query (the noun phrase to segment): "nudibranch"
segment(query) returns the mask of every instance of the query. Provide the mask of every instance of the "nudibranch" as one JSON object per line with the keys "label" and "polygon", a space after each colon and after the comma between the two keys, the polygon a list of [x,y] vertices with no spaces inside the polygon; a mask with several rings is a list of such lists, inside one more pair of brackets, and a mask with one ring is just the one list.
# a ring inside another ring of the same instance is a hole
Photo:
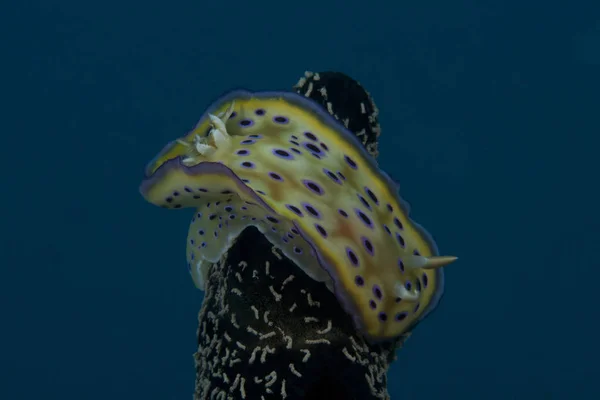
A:
{"label": "nudibranch", "polygon": [[293,92],[253,92],[238,90],[228,93],[211,105],[194,129],[185,136],[167,145],[148,166],[140,190],[145,199],[155,205],[171,209],[196,208],[188,234],[186,251],[189,270],[197,287],[203,290],[209,266],[218,261],[245,227],[254,226],[276,247],[310,277],[325,284],[333,292],[345,311],[351,315],[357,329],[371,340],[386,340],[404,334],[436,307],[444,288],[443,267],[457,258],[439,255],[435,242],[423,228],[409,218],[409,207],[399,196],[397,186],[377,164],[351,132],[314,102]]}

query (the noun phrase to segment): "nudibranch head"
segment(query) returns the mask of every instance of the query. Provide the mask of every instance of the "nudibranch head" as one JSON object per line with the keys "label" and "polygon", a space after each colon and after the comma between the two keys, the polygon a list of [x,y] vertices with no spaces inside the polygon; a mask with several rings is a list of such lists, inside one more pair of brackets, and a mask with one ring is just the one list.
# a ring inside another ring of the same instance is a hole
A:
{"label": "nudibranch head", "polygon": [[196,208],[188,234],[187,245],[188,267],[197,286],[203,290],[209,265],[219,260],[242,230],[249,226],[255,226],[290,259],[312,278],[325,283],[335,294],[345,311],[352,315],[356,328],[372,340],[384,340],[403,334],[435,308],[443,292],[444,280],[441,267],[453,261],[455,257],[439,257],[435,243],[424,229],[409,218],[407,205],[398,195],[397,186],[378,166],[354,135],[314,102],[294,93],[233,91],[215,102],[189,134],[167,146],[146,168],[146,177],[141,186],[141,193],[150,203],[167,208]]}

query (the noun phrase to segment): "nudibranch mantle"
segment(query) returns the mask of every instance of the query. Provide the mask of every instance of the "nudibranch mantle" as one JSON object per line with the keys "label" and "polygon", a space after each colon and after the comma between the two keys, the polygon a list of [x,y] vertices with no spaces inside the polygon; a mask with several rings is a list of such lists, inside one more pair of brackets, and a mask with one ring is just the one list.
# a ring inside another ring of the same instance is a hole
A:
{"label": "nudibranch mantle", "polygon": [[456,257],[439,257],[435,242],[423,228],[409,218],[409,207],[398,195],[397,186],[366,151],[355,136],[317,104],[299,94],[288,92],[251,92],[238,90],[229,93],[210,106],[195,128],[183,138],[168,144],[148,166],[140,191],[148,202],[166,208],[196,208],[188,233],[186,254],[190,272],[197,287],[203,290],[210,265],[217,261],[246,227],[255,226],[268,240],[312,278],[325,283],[352,317],[357,329],[372,341],[390,339],[406,332],[436,307],[444,291],[443,266],[453,261]]}

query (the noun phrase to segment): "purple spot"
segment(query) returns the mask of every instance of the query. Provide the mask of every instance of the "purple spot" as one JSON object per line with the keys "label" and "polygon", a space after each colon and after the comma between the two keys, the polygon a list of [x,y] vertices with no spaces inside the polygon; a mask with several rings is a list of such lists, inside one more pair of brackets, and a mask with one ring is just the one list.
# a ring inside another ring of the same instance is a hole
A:
{"label": "purple spot", "polygon": [[249,145],[256,143],[256,140],[252,139],[246,139],[242,141],[241,140],[240,144]]}
{"label": "purple spot", "polygon": [[[195,242],[194,239],[190,239],[190,244],[193,245],[194,245]],[[193,253],[192,254],[193,256]]]}
{"label": "purple spot", "polygon": [[185,188],[184,186],[184,190],[189,193],[193,192],[192,191],[192,189],[190,189],[190,188],[186,186]]}
{"label": "purple spot", "polygon": [[383,322],[387,321],[387,314],[384,312],[380,312],[379,315],[379,320]]}
{"label": "purple spot", "polygon": [[398,229],[403,230],[403,226],[402,224],[396,216],[394,219],[394,223]]}
{"label": "purple spot", "polygon": [[303,215],[302,211],[298,208],[292,205],[288,204],[286,204],[286,208],[287,208],[294,213],[299,216],[302,217]]}
{"label": "purple spot", "polygon": [[246,156],[250,154],[251,153],[247,150],[245,149],[241,149],[237,151],[236,154],[240,156]]}
{"label": "purple spot", "polygon": [[241,163],[241,166],[245,168],[252,169],[255,167],[254,163],[247,161]]}
{"label": "purple spot", "polygon": [[255,109],[255,114],[259,116],[261,116],[265,115],[266,111],[263,109],[257,109],[256,111]]}
{"label": "purple spot", "polygon": [[415,285],[417,292],[421,292],[422,288],[421,286],[421,282],[419,278],[416,278]]}
{"label": "purple spot", "polygon": [[200,229],[199,231],[198,229],[198,234],[201,236],[203,236],[205,232],[203,231],[205,230]]}
{"label": "purple spot", "polygon": [[285,150],[281,149],[274,149],[272,152],[275,156],[286,159],[292,159],[294,158],[290,153]]}
{"label": "purple spot", "polygon": [[167,203],[171,203],[173,200],[173,198],[171,197],[167,197],[166,199]]}
{"label": "purple spot", "polygon": [[[218,236],[218,232],[216,231],[213,232],[215,238],[219,237]],[[222,228],[221,224],[219,224],[219,228]]]}
{"label": "purple spot", "polygon": [[346,155],[345,154],[344,158],[346,162],[351,168],[356,169],[357,169],[357,165],[353,159]]}
{"label": "purple spot", "polygon": [[203,248],[207,246],[207,243],[206,242],[202,242],[200,247]]}
{"label": "purple spot", "polygon": [[293,234],[298,235],[299,233],[299,232],[296,228],[292,228],[291,231]]}
{"label": "purple spot", "polygon": [[291,239],[293,239],[293,235],[291,233],[287,233],[287,237]]}
{"label": "purple spot", "polygon": [[391,235],[391,231],[388,226],[384,224],[383,226],[384,230],[389,234],[387,235]]}
{"label": "purple spot", "polygon": [[399,322],[403,320],[407,317],[407,313],[406,312],[402,312],[397,314],[396,313],[395,320]]}
{"label": "purple spot", "polygon": [[359,275],[356,275],[355,278],[355,282],[357,286],[363,286],[365,282],[363,277]]}
{"label": "purple spot", "polygon": [[398,297],[395,298],[395,303],[400,303],[402,300],[402,298]]}
{"label": "purple spot", "polygon": [[233,111],[230,115],[229,119],[232,119],[236,117],[237,116],[237,112]]}
{"label": "purple spot", "polygon": [[313,133],[309,132],[304,132],[305,137],[306,137],[311,140],[316,141],[317,139],[317,138]]}
{"label": "purple spot", "polygon": [[302,203],[302,205],[306,211],[314,217],[318,219],[322,218],[321,217],[321,215],[318,210],[314,208],[311,204],[307,203]]}
{"label": "purple spot", "polygon": [[346,177],[340,172],[338,172],[338,176],[343,180],[346,180]]}
{"label": "purple spot", "polygon": [[354,267],[359,265],[359,261],[358,258],[351,248],[347,247],[346,248],[346,253],[348,258]]}
{"label": "purple spot", "polygon": [[[236,218],[235,214],[230,214],[229,217],[230,220],[232,220]],[[227,225],[227,222],[226,223]]]}
{"label": "purple spot", "polygon": [[420,255],[419,251],[415,249],[413,252],[414,255],[419,256]]}
{"label": "purple spot", "polygon": [[314,182],[309,180],[304,180],[302,181],[305,186],[314,193],[319,195],[323,195],[324,192],[321,186]]}
{"label": "purple spot", "polygon": [[338,213],[342,216],[346,218],[348,217],[348,214],[342,209],[338,209]]}
{"label": "purple spot", "polygon": [[373,293],[377,299],[381,300],[383,296],[382,290],[381,289],[378,285],[374,285],[372,291],[373,289]]}
{"label": "purple spot", "polygon": [[404,248],[405,246],[405,242],[403,237],[398,233],[396,233],[396,238],[401,247]]}
{"label": "purple spot", "polygon": [[403,262],[402,259],[399,258],[397,264],[401,272],[404,272],[405,271],[405,267]]}
{"label": "purple spot", "polygon": [[327,151],[329,151],[329,149],[327,145],[325,143],[321,142],[320,144],[323,149]]}
{"label": "purple spot", "polygon": [[279,223],[279,220],[276,218],[272,216],[267,216],[266,218],[269,222],[274,223]]}
{"label": "purple spot", "polygon": [[265,192],[261,190],[257,190],[256,192],[262,195],[266,195],[266,193]]}
{"label": "purple spot", "polygon": [[279,175],[278,174],[273,172],[269,172],[269,176],[273,179],[277,181],[283,181],[283,178]]}
{"label": "purple spot", "polygon": [[227,206],[223,209],[228,212],[232,212],[233,211],[233,207],[231,206]]}
{"label": "purple spot", "polygon": [[295,148],[290,148],[291,151],[297,154],[301,154],[303,153],[299,150]]}
{"label": "purple spot", "polygon": [[320,225],[319,224],[315,224],[315,227],[320,234],[325,238],[327,237],[327,233],[325,229]]}
{"label": "purple spot", "polygon": [[369,303],[370,308],[374,309],[378,306],[377,305],[374,300],[370,300]]}
{"label": "purple spot", "polygon": [[423,273],[422,276],[422,281],[425,288],[428,286],[428,277],[426,273]]}
{"label": "purple spot", "polygon": [[367,227],[373,228],[373,225],[371,220],[370,219],[363,211],[359,209],[355,209],[356,214]]}
{"label": "purple spot", "polygon": [[197,190],[201,192],[205,192],[204,193],[208,192],[208,190],[204,188],[198,188]]}
{"label": "purple spot", "polygon": [[331,179],[335,182],[339,184],[341,184],[341,182],[340,180],[334,173],[327,169],[323,169],[323,172]]}
{"label": "purple spot", "polygon": [[388,204],[387,203],[387,208],[389,212],[393,212],[393,208],[392,205]]}
{"label": "purple spot", "polygon": [[367,187],[364,188],[364,189],[366,193],[371,199],[375,204],[379,204],[379,201],[376,195]]}
{"label": "purple spot", "polygon": [[420,306],[420,302],[419,304],[418,302],[413,311],[413,313],[415,313],[419,310]]}
{"label": "purple spot", "polygon": [[254,123],[255,122],[250,119],[242,119],[239,123],[240,126],[245,127],[249,127],[253,125]]}
{"label": "purple spot", "polygon": [[357,196],[363,205],[369,210],[371,210],[371,206],[370,205],[367,201],[362,195],[358,194],[357,195]]}
{"label": "purple spot", "polygon": [[245,206],[243,206],[242,205],[241,210],[244,210],[245,211],[249,209]]}
{"label": "purple spot", "polygon": [[406,290],[410,291],[412,287],[412,283],[409,281],[407,281],[404,286],[405,286]]}
{"label": "purple spot", "polygon": [[284,243],[288,243],[289,242],[288,238],[284,236],[283,238],[282,236],[282,240]]}
{"label": "purple spot", "polygon": [[287,117],[281,116],[276,116],[272,118],[275,123],[281,124],[285,124],[289,123],[289,119]]}
{"label": "purple spot", "polygon": [[295,245],[293,249],[294,253],[298,254],[302,254],[302,249],[298,247],[297,248]]}
{"label": "purple spot", "polygon": [[295,135],[291,135],[290,137],[295,140],[298,140],[298,137]]}
{"label": "purple spot", "polygon": [[367,252],[372,256],[374,255],[374,249],[372,243],[366,237],[362,237],[362,243]]}
{"label": "purple spot", "polygon": [[288,141],[292,144],[296,146],[300,146],[300,145],[297,141],[293,140]]}
{"label": "purple spot", "polygon": [[250,138],[258,139],[262,138],[262,136],[258,134],[252,134],[247,136]]}
{"label": "purple spot", "polygon": [[322,154],[322,153],[321,149],[316,146],[312,143],[305,142],[301,145],[305,148],[314,154]]}

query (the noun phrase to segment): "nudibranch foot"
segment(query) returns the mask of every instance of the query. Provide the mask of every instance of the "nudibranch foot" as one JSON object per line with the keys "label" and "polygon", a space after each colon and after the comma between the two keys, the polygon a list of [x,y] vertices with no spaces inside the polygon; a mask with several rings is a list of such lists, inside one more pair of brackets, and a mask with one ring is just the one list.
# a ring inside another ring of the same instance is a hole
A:
{"label": "nudibranch foot", "polygon": [[439,255],[435,243],[427,231],[409,217],[407,203],[398,196],[396,184],[382,171],[354,134],[317,104],[295,93],[235,91],[218,100],[208,110],[192,132],[168,147],[147,167],[147,177],[140,190],[149,202],[167,208],[196,208],[196,219],[192,221],[188,238],[188,260],[195,283],[203,289],[208,263],[217,261],[246,227],[255,226],[276,247],[308,275],[331,288],[345,311],[351,315],[357,328],[372,341],[390,339],[406,333],[436,307],[442,295],[444,284],[443,267],[457,258]]}

